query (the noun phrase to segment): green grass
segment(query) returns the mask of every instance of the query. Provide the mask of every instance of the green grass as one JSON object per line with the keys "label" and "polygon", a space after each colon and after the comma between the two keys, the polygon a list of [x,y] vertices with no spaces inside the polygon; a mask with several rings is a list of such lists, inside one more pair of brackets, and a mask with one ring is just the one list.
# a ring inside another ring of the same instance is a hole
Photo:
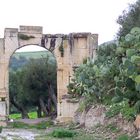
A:
{"label": "green grass", "polygon": [[72,137],[63,137],[59,138],[61,137],[57,138],[59,137],[54,137],[51,135],[44,134],[36,136],[35,139],[36,140],[106,140],[104,137],[100,136],[96,136],[92,134],[87,134],[84,132],[80,133],[82,132],[77,132],[77,134]]}
{"label": "green grass", "polygon": [[[16,113],[14,114],[10,114],[9,117],[11,119],[21,119],[21,114],[20,113]],[[35,112],[29,112],[28,114],[30,119],[36,119],[37,117],[37,113]]]}
{"label": "green grass", "polygon": [[109,109],[106,113],[106,117],[110,118],[115,116],[119,114],[120,112],[124,118],[125,119],[130,121],[134,119],[136,113],[135,112],[134,107],[130,107],[128,103],[128,101],[124,101],[120,103],[115,103],[111,105]]}
{"label": "green grass", "polygon": [[50,121],[46,122],[43,121],[37,124],[28,124],[21,122],[15,122],[9,123],[9,125],[8,126],[12,128],[16,128],[29,129],[46,129],[46,128],[51,126],[54,124]]}
{"label": "green grass", "polygon": [[10,114],[9,117],[11,119],[21,119],[21,114],[17,113],[13,114]]}
{"label": "green grass", "polygon": [[32,112],[28,113],[30,119],[36,119],[37,117],[37,112]]}

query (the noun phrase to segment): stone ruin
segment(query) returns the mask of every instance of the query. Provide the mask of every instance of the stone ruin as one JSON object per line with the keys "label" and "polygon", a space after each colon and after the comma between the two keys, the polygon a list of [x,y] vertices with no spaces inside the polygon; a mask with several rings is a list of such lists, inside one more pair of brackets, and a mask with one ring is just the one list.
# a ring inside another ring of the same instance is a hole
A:
{"label": "stone ruin", "polygon": [[79,105],[76,103],[67,102],[66,98],[63,97],[67,95],[67,86],[70,82],[74,72],[74,69],[80,65],[82,63],[84,59],[89,58],[93,58],[93,60],[96,56],[96,52],[98,44],[98,36],[97,34],[85,33],[81,33],[59,34],[43,34],[43,28],[39,26],[20,26],[18,30],[18,28],[6,28],[4,34],[4,38],[0,38],[0,125],[6,125],[7,119],[8,114],[9,116],[9,62],[11,57],[16,50],[25,46],[30,45],[37,45],[42,47],[45,48],[53,53],[56,59],[57,65],[57,120],[61,122],[65,122],[74,120],[73,119],[74,113]]}

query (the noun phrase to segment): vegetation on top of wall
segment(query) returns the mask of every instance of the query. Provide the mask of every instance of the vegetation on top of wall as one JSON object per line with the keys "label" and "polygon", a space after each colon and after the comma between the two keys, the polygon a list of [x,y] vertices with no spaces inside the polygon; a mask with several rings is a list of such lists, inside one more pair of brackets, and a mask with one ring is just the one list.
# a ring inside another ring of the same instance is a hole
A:
{"label": "vegetation on top of wall", "polygon": [[29,36],[24,34],[20,34],[18,35],[20,39],[24,40],[28,40],[32,38],[36,38],[33,36]]}

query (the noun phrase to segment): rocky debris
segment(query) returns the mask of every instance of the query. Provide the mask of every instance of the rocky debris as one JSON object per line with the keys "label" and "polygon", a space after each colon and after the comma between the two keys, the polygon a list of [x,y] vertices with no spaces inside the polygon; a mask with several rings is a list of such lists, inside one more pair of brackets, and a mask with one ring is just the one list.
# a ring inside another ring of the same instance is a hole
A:
{"label": "rocky debris", "polygon": [[106,108],[104,106],[100,106],[94,107],[94,106],[90,109],[89,110],[86,114],[85,123],[85,127],[90,128],[98,124],[104,125],[105,118],[105,114]]}
{"label": "rocky debris", "polygon": [[88,128],[90,128],[98,124],[104,124],[105,119],[105,115],[106,109],[105,107],[101,105],[102,106],[93,106],[87,111],[84,110],[83,112],[76,112],[74,117],[74,121],[77,123],[81,124],[85,123],[85,127]]}
{"label": "rocky debris", "polygon": [[[101,105],[95,105],[97,106],[92,106],[88,111],[78,112],[75,113],[74,121],[79,125],[77,126],[82,126],[85,130],[90,132],[94,134],[102,134],[106,137],[113,140],[115,139],[117,135],[126,134],[131,136],[136,134],[136,130],[133,124],[133,122],[128,122],[130,121],[125,120],[121,114],[119,114],[111,118],[107,118],[105,114],[107,110],[107,108],[105,106]],[[134,121],[138,123],[135,123],[139,125],[137,126],[140,127],[140,115],[138,121]]]}

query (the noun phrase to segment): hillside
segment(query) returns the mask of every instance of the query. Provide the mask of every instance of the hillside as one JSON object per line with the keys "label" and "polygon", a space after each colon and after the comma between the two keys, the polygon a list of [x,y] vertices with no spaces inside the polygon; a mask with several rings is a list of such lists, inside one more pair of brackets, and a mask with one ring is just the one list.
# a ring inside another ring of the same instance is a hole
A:
{"label": "hillside", "polygon": [[14,70],[14,71],[21,68],[25,66],[31,58],[33,59],[46,58],[48,57],[49,58],[49,62],[51,63],[55,63],[55,57],[53,57],[53,54],[48,51],[36,51],[34,52],[17,52],[12,56],[10,60],[10,64],[9,66],[10,70]]}
{"label": "hillside", "polygon": [[51,55],[53,54],[48,51],[34,51],[32,52],[16,52],[13,56],[17,58],[18,60],[20,56],[21,58],[21,56],[27,58],[25,59],[34,58],[39,58],[48,56],[48,55],[52,57]]}

